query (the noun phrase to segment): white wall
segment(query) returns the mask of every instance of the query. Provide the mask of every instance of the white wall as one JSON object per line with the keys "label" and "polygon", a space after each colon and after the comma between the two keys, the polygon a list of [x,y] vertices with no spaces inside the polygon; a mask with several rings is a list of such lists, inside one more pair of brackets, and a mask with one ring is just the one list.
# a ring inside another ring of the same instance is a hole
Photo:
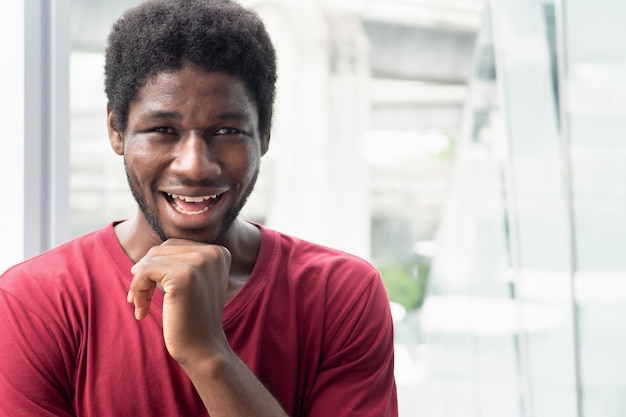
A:
{"label": "white wall", "polygon": [[0,28],[0,54],[6,58],[0,79],[0,87],[3,92],[0,107],[0,115],[3,128],[3,151],[0,155],[0,176],[4,183],[3,190],[8,201],[3,204],[0,228],[2,235],[0,246],[0,270],[62,242],[68,239],[69,163],[69,64],[69,0],[50,1],[29,0],[24,2],[5,2],[2,6],[3,24]]}
{"label": "white wall", "polygon": [[24,14],[24,3],[17,1],[2,3],[3,23],[0,27],[0,56],[5,57],[5,63],[0,71],[0,88],[2,98],[0,102],[0,125],[2,125],[2,152],[0,152],[0,177],[3,181],[3,192],[7,200],[2,206],[0,220],[0,272],[12,264],[22,259],[24,255],[24,181],[23,177],[24,167]]}

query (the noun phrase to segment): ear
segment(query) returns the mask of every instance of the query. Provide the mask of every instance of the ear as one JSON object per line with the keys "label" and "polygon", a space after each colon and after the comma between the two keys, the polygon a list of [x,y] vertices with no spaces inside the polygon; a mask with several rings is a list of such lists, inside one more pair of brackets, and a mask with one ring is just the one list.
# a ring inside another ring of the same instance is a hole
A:
{"label": "ear", "polygon": [[115,125],[115,115],[111,109],[107,104],[107,128],[111,146],[115,153],[119,155],[124,155],[124,146],[123,142],[122,133],[116,130]]}
{"label": "ear", "polygon": [[261,156],[265,155],[269,149],[270,137],[271,136],[269,131],[263,135],[261,139]]}

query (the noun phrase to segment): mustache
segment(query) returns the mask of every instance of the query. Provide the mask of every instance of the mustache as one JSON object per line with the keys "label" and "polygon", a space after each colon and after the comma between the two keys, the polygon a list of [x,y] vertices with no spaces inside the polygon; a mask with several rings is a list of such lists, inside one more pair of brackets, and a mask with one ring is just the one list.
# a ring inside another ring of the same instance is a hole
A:
{"label": "mustache", "polygon": [[195,187],[218,188],[225,187],[230,185],[230,182],[223,180],[211,180],[207,179],[201,180],[193,180],[186,178],[175,178],[167,181],[166,184],[167,186],[178,187]]}

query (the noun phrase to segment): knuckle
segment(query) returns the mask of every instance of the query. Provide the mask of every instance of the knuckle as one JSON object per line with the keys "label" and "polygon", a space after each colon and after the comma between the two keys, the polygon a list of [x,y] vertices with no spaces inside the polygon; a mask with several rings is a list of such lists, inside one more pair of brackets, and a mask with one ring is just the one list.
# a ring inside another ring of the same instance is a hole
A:
{"label": "knuckle", "polygon": [[152,246],[148,251],[146,254],[146,256],[153,256],[159,251],[159,247],[161,246]]}
{"label": "knuckle", "polygon": [[201,265],[205,263],[206,262],[206,258],[204,254],[200,252],[194,251],[195,252],[190,252],[188,255],[188,263],[192,265]]}
{"label": "knuckle", "polygon": [[213,265],[219,265],[221,264],[230,265],[231,259],[231,254],[229,250],[225,247],[220,245],[212,245],[207,252],[208,258]]}
{"label": "knuckle", "polygon": [[221,260],[222,258],[229,266],[230,264],[232,259],[232,255],[230,251],[225,247],[224,246],[220,246],[222,256]]}

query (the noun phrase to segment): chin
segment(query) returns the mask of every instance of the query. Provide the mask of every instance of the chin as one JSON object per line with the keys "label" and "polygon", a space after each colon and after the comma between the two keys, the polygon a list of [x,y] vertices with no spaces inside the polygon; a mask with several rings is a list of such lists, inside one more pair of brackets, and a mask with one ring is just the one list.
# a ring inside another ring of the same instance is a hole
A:
{"label": "chin", "polygon": [[201,243],[215,243],[219,236],[219,231],[211,229],[211,230],[169,230],[165,230],[165,234],[168,239],[180,239],[193,241]]}

